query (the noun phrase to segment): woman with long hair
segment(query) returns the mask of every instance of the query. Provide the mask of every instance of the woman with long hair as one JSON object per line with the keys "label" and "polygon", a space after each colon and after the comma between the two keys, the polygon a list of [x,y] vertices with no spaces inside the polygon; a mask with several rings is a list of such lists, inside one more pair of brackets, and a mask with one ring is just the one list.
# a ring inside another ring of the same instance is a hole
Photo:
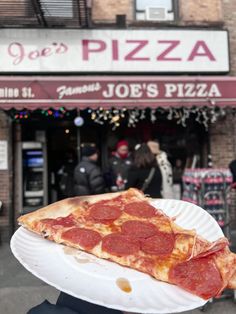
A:
{"label": "woman with long hair", "polygon": [[173,197],[173,172],[171,164],[168,159],[167,153],[160,149],[160,145],[159,141],[155,140],[151,140],[147,142],[147,144],[152,152],[154,154],[161,172],[162,178],[162,197],[166,199],[172,199]]}
{"label": "woman with long hair", "polygon": [[161,173],[154,154],[152,153],[150,149],[146,143],[136,145],[134,155],[134,163],[128,172],[128,179],[126,184],[126,188],[134,187],[140,189],[146,194],[150,195],[151,197],[155,197],[159,198],[163,196],[161,195],[162,183],[162,178]]}

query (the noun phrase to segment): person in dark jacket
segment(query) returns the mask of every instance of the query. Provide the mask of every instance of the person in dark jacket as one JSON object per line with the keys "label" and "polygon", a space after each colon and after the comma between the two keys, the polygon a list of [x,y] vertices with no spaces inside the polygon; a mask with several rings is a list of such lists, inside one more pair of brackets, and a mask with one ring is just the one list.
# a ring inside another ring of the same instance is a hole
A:
{"label": "person in dark jacket", "polygon": [[65,198],[74,196],[74,180],[73,175],[76,164],[75,160],[74,153],[73,151],[67,151],[65,157],[65,161],[61,167],[57,172],[58,180],[58,199],[63,199]]}
{"label": "person in dark jacket", "polygon": [[98,156],[97,147],[93,144],[84,144],[82,147],[82,159],[80,163],[76,167],[74,171],[74,179],[75,183],[74,190],[75,195],[78,196],[85,195],[100,194],[105,192],[105,184],[103,176],[101,170],[97,164]]}
{"label": "person in dark jacket", "polygon": [[128,172],[128,179],[126,184],[126,188],[134,187],[140,189],[146,194],[150,195],[151,197],[158,198],[162,197],[161,193],[162,183],[162,176],[154,154],[151,151],[147,144],[144,143],[136,145],[135,149],[134,158],[134,163]]}
{"label": "person in dark jacket", "polygon": [[94,304],[87,302],[69,295],[63,292],[61,292],[57,301],[56,304],[52,304],[48,301],[46,300],[42,303],[34,307],[27,312],[27,314],[124,314],[123,312]]}
{"label": "person in dark jacket", "polygon": [[119,190],[123,190],[124,188],[124,184],[126,183],[127,179],[127,173],[132,164],[132,159],[129,152],[128,142],[124,140],[122,140],[118,142],[116,146],[116,150],[113,154],[109,161],[109,167],[112,178],[112,185],[116,185]]}

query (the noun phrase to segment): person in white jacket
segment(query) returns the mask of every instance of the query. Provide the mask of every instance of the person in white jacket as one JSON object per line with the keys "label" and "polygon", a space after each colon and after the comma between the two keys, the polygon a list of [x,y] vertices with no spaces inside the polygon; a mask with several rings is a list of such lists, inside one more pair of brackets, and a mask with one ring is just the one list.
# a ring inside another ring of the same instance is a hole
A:
{"label": "person in white jacket", "polygon": [[172,167],[168,159],[166,152],[165,152],[160,149],[160,145],[158,141],[148,141],[147,144],[151,150],[152,152],[156,157],[162,176],[162,194],[163,198],[168,199],[172,199],[173,197],[173,174]]}

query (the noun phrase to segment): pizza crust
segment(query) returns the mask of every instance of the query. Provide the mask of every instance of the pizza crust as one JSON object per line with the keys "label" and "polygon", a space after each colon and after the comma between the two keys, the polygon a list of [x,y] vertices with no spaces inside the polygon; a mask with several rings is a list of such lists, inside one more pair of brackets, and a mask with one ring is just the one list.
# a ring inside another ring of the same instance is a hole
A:
{"label": "pizza crust", "polygon": [[103,200],[108,200],[125,194],[129,197],[133,197],[137,198],[141,200],[146,199],[143,193],[135,189],[132,188],[127,191],[123,192],[108,193],[96,195],[82,196],[75,197],[64,199],[49,205],[36,211],[22,216],[18,218],[18,223],[23,226],[27,227],[32,231],[34,227],[33,222],[38,221],[42,219],[50,218],[65,217],[69,215],[73,212],[80,209],[85,202],[87,202],[90,204]]}
{"label": "pizza crust", "polygon": [[[68,217],[72,212],[75,217],[79,217],[87,210],[87,206],[103,200],[111,200],[116,197],[123,196],[129,201],[151,201],[140,191],[132,188],[126,191],[88,196],[84,196],[69,198],[52,204],[36,211],[23,216],[18,219],[19,224],[30,230],[58,243],[61,243],[91,253],[100,258],[107,259],[122,265],[130,267],[149,274],[159,280],[168,282],[169,270],[177,260],[187,261],[193,259],[210,255],[215,253],[215,262],[221,274],[223,281],[222,291],[226,287],[236,289],[236,273],[235,269],[236,263],[236,255],[230,252],[228,248],[228,242],[226,238],[220,239],[212,243],[198,236],[195,230],[187,230],[183,229],[174,223],[174,220],[167,216],[166,217],[169,221],[170,229],[175,235],[178,241],[173,251],[173,255],[174,259],[170,257],[169,259],[164,261],[164,265],[160,260],[157,265],[153,265],[153,259],[148,255],[140,251],[138,255],[131,255],[118,257],[110,254],[102,250],[101,243],[90,250],[84,250],[79,244],[75,244],[65,240],[61,236],[63,229],[54,232],[53,229],[45,231],[44,223],[39,221],[43,219],[55,219],[59,217]],[[132,218],[129,214],[124,213],[121,219],[121,223]],[[157,218],[155,216],[147,221],[158,224]],[[163,232],[170,230],[164,225],[159,228],[164,228]],[[100,234],[106,235],[101,226]],[[96,231],[96,224],[90,228]],[[224,253],[216,253],[221,252],[226,248]],[[82,222],[81,228],[85,227]],[[137,218],[137,220],[142,220],[142,218]]]}

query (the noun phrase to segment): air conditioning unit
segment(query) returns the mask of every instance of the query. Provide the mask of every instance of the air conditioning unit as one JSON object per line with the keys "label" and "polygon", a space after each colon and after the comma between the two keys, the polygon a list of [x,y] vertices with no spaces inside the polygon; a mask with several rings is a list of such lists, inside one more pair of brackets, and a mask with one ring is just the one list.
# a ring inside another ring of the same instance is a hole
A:
{"label": "air conditioning unit", "polygon": [[151,21],[164,21],[169,20],[168,15],[166,8],[160,7],[146,7],[146,11],[145,9],[146,15],[146,20]]}

